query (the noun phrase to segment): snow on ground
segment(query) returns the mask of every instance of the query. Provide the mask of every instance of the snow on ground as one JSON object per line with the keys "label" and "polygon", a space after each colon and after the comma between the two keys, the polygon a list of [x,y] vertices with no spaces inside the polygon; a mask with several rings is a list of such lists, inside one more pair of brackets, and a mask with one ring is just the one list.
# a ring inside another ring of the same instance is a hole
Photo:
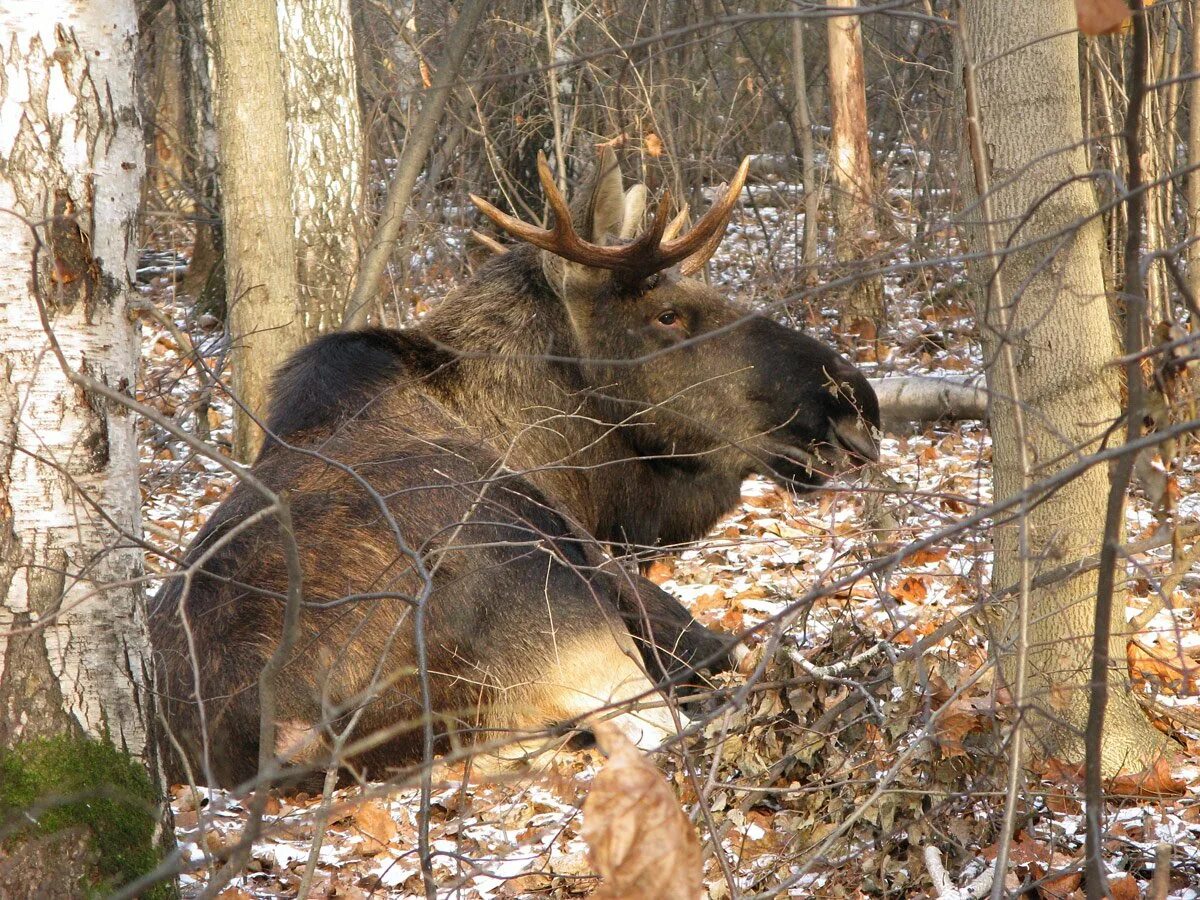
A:
{"label": "snow on ground", "polygon": [[[994,851],[1005,761],[997,755],[995,735],[1010,724],[987,659],[985,634],[976,614],[990,579],[991,557],[986,533],[964,530],[837,590],[819,591],[876,559],[951,525],[990,501],[990,437],[977,422],[886,436],[877,473],[809,497],[793,498],[760,478],[746,482],[741,502],[702,543],[654,560],[649,574],[711,627],[731,633],[761,627],[748,641],[754,652],[717,686],[741,701],[660,762],[702,831],[709,896],[752,892],[780,887],[785,896],[929,895],[919,849],[930,842],[946,851],[950,870],[972,875]],[[541,778],[483,785],[465,780],[461,766],[436,768],[429,828],[439,895],[464,899],[588,894],[596,885],[580,834],[580,804],[602,759],[596,750],[562,751]],[[417,850],[418,796],[413,786],[340,789],[330,799],[310,897],[422,896]],[[1128,797],[1109,802],[1106,862],[1116,881],[1145,890],[1159,841],[1173,845],[1172,899],[1200,897],[1200,768],[1187,762],[1156,782],[1119,786]],[[962,272],[941,264],[922,283],[902,271],[886,278],[891,330],[874,345],[849,348],[866,370],[881,373],[970,373],[980,367],[971,318],[959,290]],[[791,270],[802,224],[797,191],[784,184],[755,187],[756,211],[742,210],[714,266],[714,282],[833,341],[828,301],[819,297],[785,305],[777,303],[802,284],[779,288],[778,270]],[[1130,647],[1137,688],[1157,705],[1158,723],[1197,750],[1200,698],[1200,579],[1185,576]],[[170,557],[180,553],[224,495],[230,479],[219,469],[143,422],[143,500],[148,536]],[[1074,896],[1083,837],[1081,789],[1076,772],[1050,771],[1031,786],[1020,809],[1012,878],[1041,882],[1043,896]],[[206,380],[170,329],[146,316],[143,398],[191,431],[201,422],[216,445],[228,445],[231,409],[219,388],[203,401]],[[310,853],[322,798],[297,794],[271,799],[262,837],[254,844],[248,871],[233,883],[240,896],[288,896],[296,893]],[[241,836],[246,808],[224,793],[175,788],[176,831],[186,858],[185,891],[195,893]],[[224,337],[213,322],[193,316],[187,299],[176,297],[167,272],[147,285],[146,296],[223,376]],[[1183,464],[1174,519],[1135,497],[1127,516],[1131,542],[1145,541],[1177,523],[1200,520],[1200,457]],[[1171,545],[1138,554],[1127,619],[1133,619],[1154,601],[1152,583],[1170,569]],[[887,638],[883,653],[838,677],[815,679],[785,653],[763,656],[782,619],[782,645],[818,666],[837,663]],[[170,559],[149,560],[152,572],[171,569]],[[796,608],[794,600],[816,592],[814,602]],[[905,262],[903,245],[889,259]]]}

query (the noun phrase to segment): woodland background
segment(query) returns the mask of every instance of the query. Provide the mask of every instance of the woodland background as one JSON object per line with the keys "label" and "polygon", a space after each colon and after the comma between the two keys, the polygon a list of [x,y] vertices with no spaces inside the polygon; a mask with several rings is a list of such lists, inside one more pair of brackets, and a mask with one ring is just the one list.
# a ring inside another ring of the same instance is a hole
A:
{"label": "woodland background", "polygon": [[[763,897],[1200,896],[1200,575],[1200,456],[1196,444],[1200,309],[1200,82],[1196,78],[1200,17],[1191,0],[1155,3],[1129,16],[1123,3],[896,0],[879,4],[633,0],[450,3],[397,0],[67,0],[0,11],[14,35],[0,55],[7,89],[0,113],[0,338],[7,358],[0,410],[0,891],[78,876],[126,897],[175,881],[188,896],[693,897]],[[411,323],[487,257],[470,191],[534,222],[544,215],[534,161],[543,151],[567,185],[585,174],[601,142],[619,149],[626,172],[702,211],[743,155],[752,155],[751,181],[707,278],[744,302],[835,344],[879,382],[887,414],[880,466],[857,482],[798,500],[759,480],[746,482],[741,506],[701,544],[647,553],[651,576],[715,628],[744,635],[751,654],[725,680],[701,738],[652,760],[620,750],[564,752],[545,778],[479,786],[454,767],[315,795],[236,797],[199,785],[156,786],[142,604],[218,503],[259,437],[243,409],[261,410],[267,376],[297,345],[340,326]],[[104,465],[75,466],[96,418],[108,423]],[[75,398],[80,414],[39,419],[57,397]],[[134,774],[107,754],[114,746],[136,762]],[[652,869],[675,891],[644,886]]]}

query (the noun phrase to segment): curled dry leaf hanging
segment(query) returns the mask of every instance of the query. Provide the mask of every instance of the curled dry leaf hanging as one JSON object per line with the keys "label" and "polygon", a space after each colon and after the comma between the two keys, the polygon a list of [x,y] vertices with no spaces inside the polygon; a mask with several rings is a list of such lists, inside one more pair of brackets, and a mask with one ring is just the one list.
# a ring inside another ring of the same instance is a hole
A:
{"label": "curled dry leaf hanging", "polygon": [[1075,0],[1078,27],[1082,33],[1092,36],[1117,33],[1130,18],[1130,10],[1125,0]]}
{"label": "curled dry leaf hanging", "polygon": [[633,745],[615,725],[605,722],[593,727],[598,742],[609,758],[595,779],[584,806],[583,836],[589,847],[589,860],[605,881],[594,897],[606,900],[696,900],[702,893],[702,869],[700,849],[695,830],[661,772]]}

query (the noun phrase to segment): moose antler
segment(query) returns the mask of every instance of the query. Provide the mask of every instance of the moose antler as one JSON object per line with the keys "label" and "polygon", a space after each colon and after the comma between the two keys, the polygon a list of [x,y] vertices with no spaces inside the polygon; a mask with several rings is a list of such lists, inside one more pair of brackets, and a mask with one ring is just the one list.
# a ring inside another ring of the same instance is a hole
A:
{"label": "moose antler", "polygon": [[[669,191],[665,191],[658,203],[650,227],[630,243],[616,246],[606,246],[583,240],[574,229],[566,200],[556,186],[545,155],[539,151],[537,163],[539,176],[553,215],[553,227],[549,229],[538,228],[503,212],[485,200],[473,194],[469,197],[482,213],[508,234],[574,263],[609,270],[633,277],[642,278],[680,263],[683,274],[691,275],[700,269],[718,246],[748,173],[750,157],[743,160],[732,181],[696,225],[681,236],[674,237],[682,227],[684,212],[668,225]],[[670,230],[670,236],[664,241],[664,233]]]}

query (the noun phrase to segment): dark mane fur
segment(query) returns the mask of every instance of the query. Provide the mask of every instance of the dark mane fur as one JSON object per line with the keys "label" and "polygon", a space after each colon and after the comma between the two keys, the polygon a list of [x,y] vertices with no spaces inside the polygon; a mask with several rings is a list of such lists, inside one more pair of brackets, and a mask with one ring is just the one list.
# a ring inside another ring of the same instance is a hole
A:
{"label": "dark mane fur", "polygon": [[359,413],[374,400],[389,383],[399,378],[424,375],[454,361],[453,355],[439,348],[418,332],[374,328],[355,332],[341,332],[322,336],[293,355],[273,378],[267,425],[272,434],[285,439],[302,432],[327,429]]}

